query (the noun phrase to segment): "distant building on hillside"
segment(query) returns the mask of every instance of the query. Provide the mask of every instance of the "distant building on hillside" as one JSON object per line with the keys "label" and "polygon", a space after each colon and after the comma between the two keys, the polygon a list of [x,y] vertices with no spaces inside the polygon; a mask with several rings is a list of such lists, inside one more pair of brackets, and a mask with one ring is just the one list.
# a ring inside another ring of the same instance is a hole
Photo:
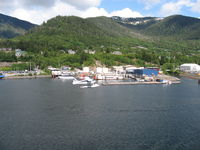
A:
{"label": "distant building on hillside", "polygon": [[190,63],[192,64],[183,64],[180,66],[180,70],[184,72],[190,72],[191,73],[196,72],[200,72],[200,66],[198,64],[194,64]]}
{"label": "distant building on hillside", "polygon": [[85,53],[91,54],[95,54],[97,52],[94,50],[84,50]]}
{"label": "distant building on hillside", "polygon": [[112,54],[117,55],[122,55],[122,52],[118,51],[113,51]]}
{"label": "distant building on hillside", "polygon": [[16,49],[15,51],[15,55],[16,57],[20,57],[25,56],[26,52],[21,50],[22,49]]}
{"label": "distant building on hillside", "polygon": [[76,54],[76,51],[70,49],[71,50],[66,51],[69,52],[67,53],[72,55]]}
{"label": "distant building on hillside", "polygon": [[0,51],[6,51],[4,52],[12,51],[12,48],[0,48]]}

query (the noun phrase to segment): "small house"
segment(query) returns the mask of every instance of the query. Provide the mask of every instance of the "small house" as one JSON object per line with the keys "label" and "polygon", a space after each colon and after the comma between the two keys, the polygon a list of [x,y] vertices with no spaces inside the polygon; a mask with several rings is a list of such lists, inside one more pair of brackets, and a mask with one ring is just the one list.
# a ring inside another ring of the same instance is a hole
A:
{"label": "small house", "polygon": [[95,54],[97,52],[94,50],[84,50],[85,53],[91,54]]}
{"label": "small house", "polygon": [[26,52],[21,50],[22,49],[16,49],[15,51],[15,55],[16,57],[20,57],[25,56]]}

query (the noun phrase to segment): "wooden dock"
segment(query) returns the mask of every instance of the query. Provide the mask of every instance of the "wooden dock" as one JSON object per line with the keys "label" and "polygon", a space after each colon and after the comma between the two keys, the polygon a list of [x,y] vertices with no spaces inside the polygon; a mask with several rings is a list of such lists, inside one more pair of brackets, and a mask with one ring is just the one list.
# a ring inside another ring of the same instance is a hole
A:
{"label": "wooden dock", "polygon": [[[156,85],[154,84],[158,85],[161,84],[165,84],[167,83],[157,82],[105,82],[101,84],[105,86],[114,85]],[[179,84],[182,82],[178,81],[174,82],[176,81],[172,82],[172,84]]]}

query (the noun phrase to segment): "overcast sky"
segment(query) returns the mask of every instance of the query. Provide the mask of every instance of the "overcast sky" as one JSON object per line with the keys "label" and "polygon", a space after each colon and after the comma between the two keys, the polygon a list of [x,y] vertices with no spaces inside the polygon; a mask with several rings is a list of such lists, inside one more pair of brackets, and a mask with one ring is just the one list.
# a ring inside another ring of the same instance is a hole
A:
{"label": "overcast sky", "polygon": [[62,15],[66,16],[71,15],[79,16],[84,18],[88,17],[103,16],[110,16],[133,17],[139,17],[148,16],[163,17],[175,14],[179,14],[196,17],[200,17],[200,0],[0,0],[0,13],[12,16],[38,24],[41,24],[42,22],[47,20],[58,15]]}

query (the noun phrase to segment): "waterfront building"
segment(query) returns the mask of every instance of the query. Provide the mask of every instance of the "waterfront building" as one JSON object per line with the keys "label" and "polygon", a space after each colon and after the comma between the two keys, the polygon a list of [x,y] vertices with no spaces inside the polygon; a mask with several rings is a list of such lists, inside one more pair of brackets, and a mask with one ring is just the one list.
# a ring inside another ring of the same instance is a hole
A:
{"label": "waterfront building", "polygon": [[90,72],[90,68],[88,67],[83,67],[83,72],[88,72],[86,73]]}
{"label": "waterfront building", "polygon": [[197,64],[187,63],[189,64],[183,64],[180,66],[180,70],[184,72],[190,72],[191,73],[196,72],[200,72],[200,66]]}
{"label": "waterfront building", "polygon": [[109,73],[109,69],[104,67],[97,67],[96,69],[96,73],[101,73],[99,74],[104,73]]}
{"label": "waterfront building", "polygon": [[145,77],[146,76],[151,77],[158,76],[158,71],[157,70],[149,69],[135,69],[132,73],[137,77]]}
{"label": "waterfront building", "polygon": [[122,66],[114,66],[112,67],[113,69],[116,73],[121,73],[119,74],[124,73],[124,67]]}

